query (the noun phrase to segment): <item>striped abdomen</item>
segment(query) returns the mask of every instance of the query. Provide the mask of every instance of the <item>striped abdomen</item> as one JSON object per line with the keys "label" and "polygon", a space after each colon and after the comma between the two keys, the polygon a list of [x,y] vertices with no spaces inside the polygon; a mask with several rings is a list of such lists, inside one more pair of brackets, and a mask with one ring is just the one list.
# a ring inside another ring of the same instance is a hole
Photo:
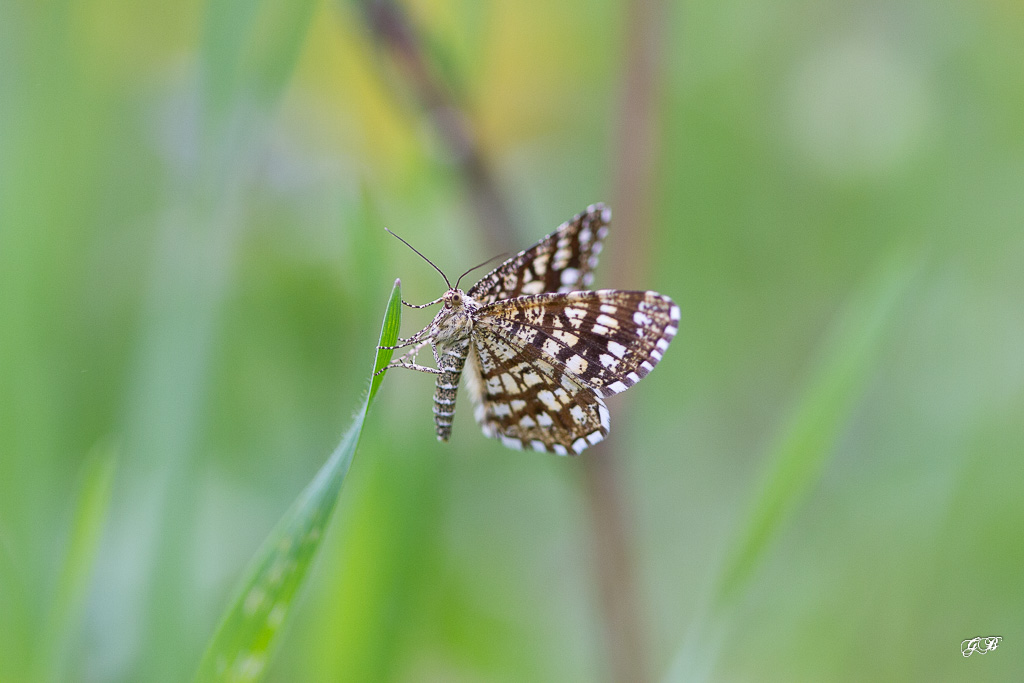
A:
{"label": "striped abdomen", "polygon": [[439,441],[448,441],[451,434],[456,399],[460,377],[467,358],[470,341],[468,337],[449,346],[442,352],[438,366],[441,372],[436,381],[433,410],[435,417],[436,433]]}

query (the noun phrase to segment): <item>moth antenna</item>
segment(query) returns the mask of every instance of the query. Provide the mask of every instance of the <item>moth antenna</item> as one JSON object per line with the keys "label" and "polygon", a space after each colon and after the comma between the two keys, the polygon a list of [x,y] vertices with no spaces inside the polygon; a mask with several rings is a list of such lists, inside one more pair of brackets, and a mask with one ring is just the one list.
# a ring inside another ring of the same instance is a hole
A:
{"label": "moth antenna", "polygon": [[457,280],[455,287],[457,289],[462,278],[464,277],[473,271],[484,266],[489,263],[500,258],[508,256],[511,252],[504,252],[504,253],[494,256],[471,268],[463,273]]}
{"label": "moth antenna", "polygon": [[452,289],[449,281],[444,272],[425,256],[408,242],[386,227],[384,229],[390,234],[398,239],[426,261],[440,274],[444,280],[448,289]]}

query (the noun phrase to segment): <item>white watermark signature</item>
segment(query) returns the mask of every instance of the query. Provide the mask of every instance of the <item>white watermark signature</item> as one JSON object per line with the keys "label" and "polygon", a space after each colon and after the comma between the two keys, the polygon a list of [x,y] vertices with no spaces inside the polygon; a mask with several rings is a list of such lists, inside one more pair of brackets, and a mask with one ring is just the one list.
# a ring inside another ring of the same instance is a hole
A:
{"label": "white watermark signature", "polygon": [[961,652],[964,657],[968,657],[976,652],[983,654],[995,650],[1002,639],[999,635],[992,637],[977,637],[962,641],[961,646]]}

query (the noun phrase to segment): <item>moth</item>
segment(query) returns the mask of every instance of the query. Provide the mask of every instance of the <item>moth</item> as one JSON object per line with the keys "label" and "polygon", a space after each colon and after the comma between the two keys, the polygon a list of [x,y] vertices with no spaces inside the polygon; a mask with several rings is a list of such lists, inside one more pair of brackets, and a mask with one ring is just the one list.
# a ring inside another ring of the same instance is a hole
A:
{"label": "moth", "polygon": [[[465,373],[476,420],[487,437],[499,439],[506,447],[575,455],[606,438],[611,422],[604,398],[622,392],[648,374],[662,358],[679,327],[680,309],[670,298],[654,291],[589,290],[611,217],[610,208],[595,203],[532,246],[500,264],[466,291],[451,285],[444,273],[412,246],[401,240],[440,272],[448,288],[441,297],[424,305],[403,304],[416,309],[442,304],[431,323],[392,348],[410,350],[385,368],[405,368],[437,375],[433,408],[437,439],[449,441],[460,379]],[[417,354],[429,345],[437,367],[417,364]]]}

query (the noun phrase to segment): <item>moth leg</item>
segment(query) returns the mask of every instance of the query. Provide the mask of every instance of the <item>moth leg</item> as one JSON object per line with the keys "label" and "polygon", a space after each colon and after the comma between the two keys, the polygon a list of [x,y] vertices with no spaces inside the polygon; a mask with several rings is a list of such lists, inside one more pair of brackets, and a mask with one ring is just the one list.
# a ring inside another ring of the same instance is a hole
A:
{"label": "moth leg", "polygon": [[407,307],[419,309],[426,308],[430,306],[434,305],[443,301],[443,296],[435,300],[425,304],[419,305],[411,304],[403,300],[401,303]]}
{"label": "moth leg", "polygon": [[404,368],[438,375],[442,374],[442,371],[434,368],[413,363],[399,362],[395,362],[390,364],[373,374],[376,376],[381,374],[388,369],[397,368]]}
{"label": "moth leg", "polygon": [[395,361],[396,363],[415,362],[416,357],[423,347],[427,345],[430,341],[425,340],[420,342],[419,342],[411,348],[399,358]]}
{"label": "moth leg", "polygon": [[377,349],[384,350],[396,350],[423,343],[423,337],[429,333],[430,326],[427,326],[408,338],[398,338],[398,344],[393,346],[378,346]]}
{"label": "moth leg", "polygon": [[374,376],[381,374],[384,370],[392,368],[405,368],[428,372],[435,374],[440,374],[439,370],[420,365],[415,362],[416,357],[421,350],[431,341],[424,340],[418,342],[398,359],[392,362],[377,372]]}
{"label": "moth leg", "polygon": [[431,348],[437,367],[440,368],[441,366],[441,357],[438,351],[435,341],[431,338],[429,341]]}

